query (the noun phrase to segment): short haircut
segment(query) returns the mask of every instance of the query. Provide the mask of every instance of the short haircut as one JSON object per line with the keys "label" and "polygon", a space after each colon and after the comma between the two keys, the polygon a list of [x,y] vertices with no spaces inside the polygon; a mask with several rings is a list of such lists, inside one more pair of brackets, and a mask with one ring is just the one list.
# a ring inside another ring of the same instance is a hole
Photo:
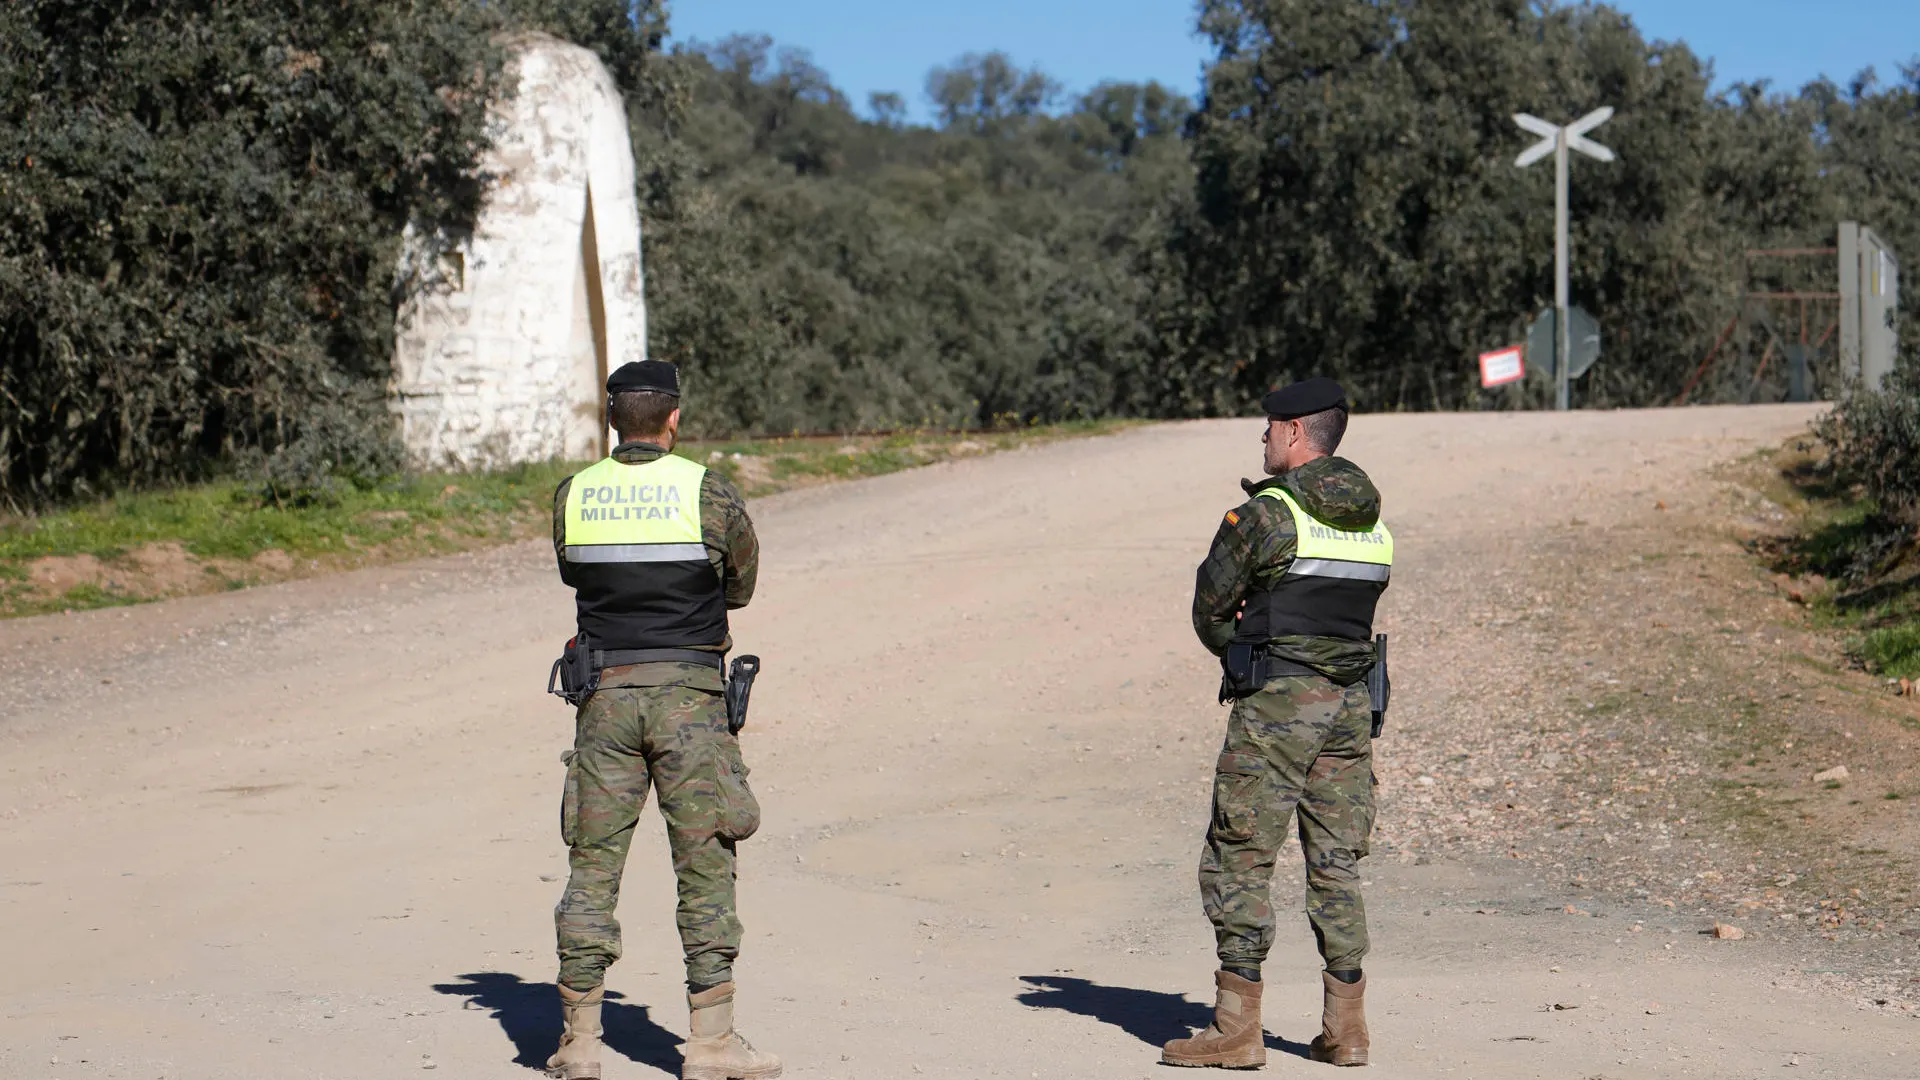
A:
{"label": "short haircut", "polygon": [[1336,406],[1300,418],[1307,441],[1317,451],[1324,454],[1333,454],[1343,438],[1348,422],[1348,413],[1345,408]]}
{"label": "short haircut", "polygon": [[628,440],[664,434],[670,414],[679,407],[680,399],[674,395],[649,391],[615,393],[610,399],[609,416],[611,425],[622,438]]}

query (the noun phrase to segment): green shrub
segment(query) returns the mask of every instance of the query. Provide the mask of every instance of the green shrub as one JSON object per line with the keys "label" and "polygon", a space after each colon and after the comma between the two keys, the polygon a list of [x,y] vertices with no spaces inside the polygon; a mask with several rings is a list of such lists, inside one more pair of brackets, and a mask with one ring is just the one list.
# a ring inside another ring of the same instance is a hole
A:
{"label": "green shrub", "polygon": [[205,474],[229,456],[251,451],[277,456],[280,473],[304,475],[329,452],[296,448],[317,405],[382,391],[389,377],[396,302],[414,282],[394,280],[400,239],[409,226],[431,242],[451,242],[469,229],[486,187],[476,167],[486,144],[486,101],[504,90],[497,10],[468,0],[360,0],[354,3],[267,3],[232,0],[13,0],[0,6],[0,503],[21,508],[77,494]]}
{"label": "green shrub", "polygon": [[382,400],[365,393],[355,400],[322,403],[296,425],[296,436],[269,452],[253,448],[241,458],[239,471],[244,493],[262,505],[281,506],[338,505],[347,487],[368,490],[404,471],[404,455],[393,430],[393,418]]}
{"label": "green shrub", "polygon": [[1857,510],[1832,523],[1815,537],[1846,586],[1837,599],[1843,608],[1865,613],[1868,630],[1853,654],[1870,669],[1897,677],[1920,676],[1920,578],[1910,568],[1920,534],[1920,353],[1910,352],[1879,392],[1855,390],[1815,427],[1828,450],[1832,478],[1843,489],[1864,497]]}
{"label": "green shrub", "polygon": [[1818,434],[1827,447],[1838,480],[1859,485],[1885,519],[1910,528],[1920,523],[1920,353],[1909,353],[1879,392],[1858,390],[1846,397],[1816,428]]}

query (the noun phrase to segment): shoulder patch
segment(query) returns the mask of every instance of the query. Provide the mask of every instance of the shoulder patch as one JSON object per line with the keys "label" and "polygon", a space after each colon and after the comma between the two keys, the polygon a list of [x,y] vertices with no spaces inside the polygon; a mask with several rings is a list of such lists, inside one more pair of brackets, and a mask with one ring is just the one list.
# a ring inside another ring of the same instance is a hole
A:
{"label": "shoulder patch", "polygon": [[1237,511],[1231,510],[1225,514],[1225,519],[1229,525],[1237,526],[1241,519]]}

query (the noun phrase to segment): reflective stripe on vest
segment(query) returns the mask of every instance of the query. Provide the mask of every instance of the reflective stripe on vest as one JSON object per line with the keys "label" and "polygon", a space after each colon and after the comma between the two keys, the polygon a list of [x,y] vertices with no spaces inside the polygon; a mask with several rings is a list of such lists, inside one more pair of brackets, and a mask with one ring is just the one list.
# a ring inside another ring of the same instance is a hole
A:
{"label": "reflective stripe on vest", "polygon": [[670,454],[649,462],[630,465],[609,457],[575,475],[570,485],[564,515],[564,557],[571,563],[693,562],[708,559],[701,528],[700,492],[706,469],[703,465]]}
{"label": "reflective stripe on vest", "polygon": [[1296,556],[1283,578],[1321,577],[1385,583],[1389,581],[1393,555],[1393,539],[1384,522],[1377,522],[1371,530],[1360,532],[1344,531],[1322,523],[1304,510],[1285,489],[1269,487],[1257,492],[1258,496],[1280,500],[1291,512],[1296,528]]}

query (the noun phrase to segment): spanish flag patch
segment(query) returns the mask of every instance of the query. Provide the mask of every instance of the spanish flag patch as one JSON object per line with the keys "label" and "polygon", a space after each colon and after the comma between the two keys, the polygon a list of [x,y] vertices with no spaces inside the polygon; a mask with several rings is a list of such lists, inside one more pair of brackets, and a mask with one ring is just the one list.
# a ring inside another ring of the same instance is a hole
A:
{"label": "spanish flag patch", "polygon": [[1237,526],[1241,520],[1236,511],[1231,510],[1226,513],[1225,518],[1228,524],[1233,526]]}

